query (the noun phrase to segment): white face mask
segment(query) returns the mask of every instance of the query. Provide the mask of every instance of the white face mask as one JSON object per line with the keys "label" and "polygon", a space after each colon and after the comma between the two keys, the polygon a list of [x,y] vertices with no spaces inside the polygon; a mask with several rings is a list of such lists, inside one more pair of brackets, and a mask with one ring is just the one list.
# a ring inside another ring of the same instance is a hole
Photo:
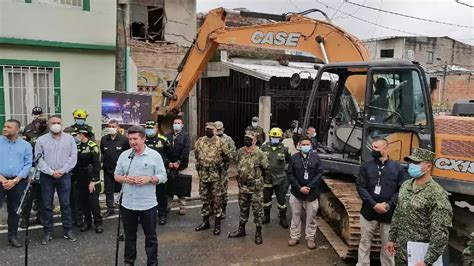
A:
{"label": "white face mask", "polygon": [[258,123],[259,122],[253,122],[251,123],[252,127],[257,127]]}
{"label": "white face mask", "polygon": [[115,128],[108,128],[108,133],[112,135],[116,135],[117,133],[117,129]]}
{"label": "white face mask", "polygon": [[59,124],[54,124],[50,126],[50,131],[57,134],[57,133],[61,132],[62,128],[63,127]]}

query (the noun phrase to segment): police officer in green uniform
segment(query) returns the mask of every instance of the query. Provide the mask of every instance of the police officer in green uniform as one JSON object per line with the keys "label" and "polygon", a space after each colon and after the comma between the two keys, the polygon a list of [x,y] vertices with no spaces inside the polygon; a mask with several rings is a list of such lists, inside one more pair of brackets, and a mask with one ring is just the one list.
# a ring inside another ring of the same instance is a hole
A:
{"label": "police officer in green uniform", "polygon": [[64,129],[64,132],[67,133],[72,134],[73,132],[77,134],[80,129],[84,129],[87,130],[91,140],[95,140],[94,136],[93,129],[91,126],[86,124],[87,113],[85,110],[81,109],[76,109],[73,113],[73,115],[75,122],[74,124]]}
{"label": "police officer in green uniform", "polygon": [[280,225],[284,228],[288,228],[288,224],[286,218],[286,213],[287,209],[286,202],[286,194],[288,191],[288,186],[286,171],[286,166],[291,157],[287,147],[284,146],[282,142],[283,136],[283,132],[279,127],[274,127],[269,132],[270,142],[267,142],[262,145],[261,150],[267,155],[269,162],[269,175],[265,177],[264,182],[264,191],[263,189],[264,199],[263,205],[264,211],[263,224],[266,224],[270,222],[270,212],[272,204],[272,196],[274,192],[277,199],[277,206],[280,212],[279,216],[280,218]]}
{"label": "police officer in green uniform", "polygon": [[[149,120],[145,122],[146,132],[146,139],[145,144],[150,148],[156,151],[161,155],[164,165],[167,166],[169,162],[167,158],[170,146],[170,144],[168,140],[165,136],[158,133],[157,123],[153,120]],[[167,183],[161,183],[156,186],[156,196],[158,204],[157,211],[158,209],[158,219],[160,225],[165,225],[167,221],[168,206],[167,189]]]}
{"label": "police officer in green uniform", "polygon": [[[26,198],[22,208],[21,227],[25,229],[29,220],[30,214],[32,207],[37,210],[36,217],[36,224],[42,224],[41,215],[41,207],[42,205],[41,188],[38,177],[32,177],[31,182],[31,192],[27,198]],[[32,145],[34,155],[34,149],[37,139],[48,132],[47,127],[47,117],[40,115],[35,118],[30,127],[23,132],[23,139],[27,141]],[[36,173],[39,174],[39,171]],[[35,165],[32,166],[35,167]]]}
{"label": "police officer in green uniform", "polygon": [[84,215],[84,221],[80,229],[81,233],[90,229],[92,225],[92,220],[91,213],[94,219],[95,231],[98,234],[103,232],[102,221],[102,217],[100,212],[99,199],[99,194],[100,192],[97,185],[100,181],[100,162],[99,147],[94,141],[90,140],[89,131],[86,129],[80,129],[74,137],[76,141],[78,154],[77,159],[77,163],[73,171],[76,181],[76,191],[77,191],[81,209]]}

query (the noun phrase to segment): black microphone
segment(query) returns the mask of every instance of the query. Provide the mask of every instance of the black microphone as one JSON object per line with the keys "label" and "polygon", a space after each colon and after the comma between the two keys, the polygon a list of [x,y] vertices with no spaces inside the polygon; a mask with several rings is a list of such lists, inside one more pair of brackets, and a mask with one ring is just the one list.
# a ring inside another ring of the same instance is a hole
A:
{"label": "black microphone", "polygon": [[43,154],[39,154],[35,157],[37,158],[34,158],[33,163],[34,164],[36,165],[38,162],[43,156]]}
{"label": "black microphone", "polygon": [[134,149],[133,148],[130,154],[129,153],[128,159],[133,159],[134,158],[136,153]]}

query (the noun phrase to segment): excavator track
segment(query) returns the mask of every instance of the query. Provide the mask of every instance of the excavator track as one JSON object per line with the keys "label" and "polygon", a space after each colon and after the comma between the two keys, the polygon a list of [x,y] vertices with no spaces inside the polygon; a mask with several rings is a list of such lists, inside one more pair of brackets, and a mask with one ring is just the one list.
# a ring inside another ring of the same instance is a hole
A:
{"label": "excavator track", "polygon": [[[360,211],[362,203],[358,195],[355,182],[325,176],[324,181],[328,189],[320,195],[320,207],[322,216],[325,221],[320,227],[320,229],[342,259],[356,259],[359,242],[360,242],[361,234],[359,219]],[[372,256],[377,257],[380,251],[381,245],[380,237],[377,229],[377,233],[374,238],[372,244]],[[335,231],[339,239],[337,239],[331,229]]]}

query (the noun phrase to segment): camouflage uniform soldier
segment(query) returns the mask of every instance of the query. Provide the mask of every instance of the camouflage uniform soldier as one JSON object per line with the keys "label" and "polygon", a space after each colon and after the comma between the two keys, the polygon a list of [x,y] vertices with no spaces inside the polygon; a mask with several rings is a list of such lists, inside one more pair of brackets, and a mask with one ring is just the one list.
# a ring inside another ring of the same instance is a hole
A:
{"label": "camouflage uniform soldier", "polygon": [[240,223],[237,230],[229,234],[229,238],[241,237],[246,235],[245,226],[249,218],[250,206],[252,206],[254,218],[254,221],[256,225],[255,244],[262,244],[263,240],[261,231],[262,227],[263,201],[263,180],[268,174],[269,165],[267,156],[256,146],[257,138],[256,133],[250,132],[245,135],[244,143],[245,147],[240,148],[236,153],[236,157],[238,174],[237,178],[239,189]]}
{"label": "camouflage uniform soldier", "polygon": [[[30,214],[32,207],[37,210],[36,217],[36,224],[42,224],[41,215],[42,198],[41,195],[41,187],[39,183],[39,171],[37,171],[38,177],[32,177],[31,193],[29,193],[22,207],[21,227],[26,228],[28,221],[29,223]],[[32,146],[34,155],[34,149],[37,139],[48,132],[47,127],[47,119],[44,115],[40,115],[35,118],[35,120],[31,123],[29,129],[25,128],[23,135],[23,139],[29,142]],[[34,163],[32,167],[35,167]]]}
{"label": "camouflage uniform soldier", "polygon": [[196,169],[199,176],[199,192],[201,200],[203,203],[201,211],[203,222],[195,228],[195,231],[202,231],[210,228],[209,217],[212,210],[215,216],[215,222],[214,235],[219,235],[221,231],[220,226],[220,222],[222,214],[222,210],[221,206],[222,202],[222,197],[224,193],[222,178],[222,166],[220,165],[227,163],[229,154],[225,144],[221,139],[215,135],[216,129],[214,123],[206,123],[206,136],[200,138],[196,141],[195,146]]}
{"label": "camouflage uniform soldier", "polygon": [[286,202],[286,194],[288,191],[288,185],[286,171],[286,166],[290,160],[291,157],[287,147],[284,146],[281,142],[283,138],[283,131],[279,128],[276,127],[271,129],[269,133],[270,139],[270,143],[267,142],[262,145],[261,149],[268,157],[270,167],[269,170],[269,174],[264,180],[264,213],[263,224],[266,224],[270,222],[270,212],[272,204],[272,196],[274,191],[277,198],[277,206],[280,211],[279,218],[280,216],[280,225],[284,228],[288,228],[288,224],[286,218],[286,213],[287,209]]}
{"label": "camouflage uniform soldier", "polygon": [[398,203],[393,217],[389,235],[389,242],[386,247],[387,250],[392,256],[395,255],[395,261],[396,265],[407,265],[407,245],[408,241],[421,242],[429,243],[429,247],[423,261],[417,262],[417,265],[430,265],[437,261],[444,251],[448,243],[449,237],[449,233],[448,229],[452,226],[452,208],[449,202],[446,191],[436,182],[432,179],[431,172],[433,165],[434,158],[434,153],[425,149],[418,148],[413,150],[413,154],[404,160],[410,162],[408,173],[413,178],[404,182],[400,189]]}
{"label": "camouflage uniform soldier", "polygon": [[245,135],[246,134],[250,132],[254,132],[256,135],[257,140],[257,144],[256,145],[260,147],[263,144],[265,140],[265,135],[264,131],[262,127],[258,126],[258,121],[259,121],[258,117],[254,116],[256,117],[252,117],[251,126],[248,126],[245,131]]}
{"label": "camouflage uniform soldier", "polygon": [[473,265],[474,263],[474,232],[472,233],[471,233],[469,242],[468,242],[467,246],[464,250],[463,252],[464,258],[465,263],[467,263],[467,265]]}
{"label": "camouflage uniform soldier", "polygon": [[228,181],[229,183],[228,175],[228,171],[230,162],[234,159],[234,157],[236,150],[235,144],[231,137],[225,134],[224,131],[224,127],[223,122],[219,121],[214,122],[217,130],[216,133],[225,143],[226,144],[226,148],[229,152],[229,162],[222,164],[222,179],[223,183],[224,193],[222,201],[222,214],[221,218],[225,220],[226,214],[226,210],[228,199]]}

